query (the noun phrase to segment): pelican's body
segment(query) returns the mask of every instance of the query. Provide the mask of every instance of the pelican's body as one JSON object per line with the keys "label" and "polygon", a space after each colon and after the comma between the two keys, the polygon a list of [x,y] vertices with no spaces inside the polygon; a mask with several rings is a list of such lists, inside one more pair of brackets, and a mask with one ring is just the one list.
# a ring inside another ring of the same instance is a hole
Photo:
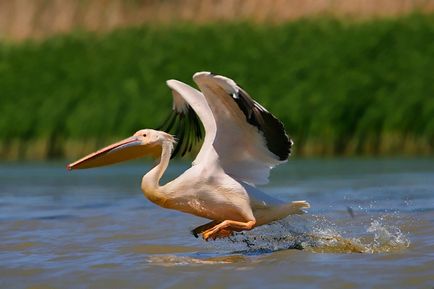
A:
{"label": "pelican's body", "polygon": [[158,205],[167,208],[181,211],[212,220],[221,221],[229,219],[237,221],[250,220],[256,219],[256,226],[277,220],[287,216],[293,207],[293,203],[287,204],[266,194],[254,187],[246,183],[238,181],[225,173],[222,169],[217,166],[210,167],[200,164],[191,167],[178,177],[164,185],[160,186],[155,186],[155,179],[152,171],[143,177],[141,187],[146,197]]}
{"label": "pelican's body", "polygon": [[[301,214],[310,205],[304,201],[285,203],[258,190],[254,185],[267,182],[270,169],[288,158],[292,142],[286,134],[281,123],[264,108],[254,101],[231,79],[205,72],[195,74],[193,78],[200,88],[201,92],[179,81],[171,80],[167,82],[173,93],[174,101],[174,115],[170,118],[166,130],[170,131],[176,123],[177,116],[182,121],[189,121],[178,126],[175,135],[180,138],[177,144],[174,137],[166,132],[149,129],[140,130],[131,137],[92,154],[68,166],[70,169],[94,167],[113,163],[146,155],[159,156],[159,162],[142,179],[141,188],[147,198],[159,206],[189,213],[212,221],[193,230],[195,236],[201,233],[205,240],[228,236],[235,231],[246,230],[281,219],[291,214]],[[168,166],[171,156],[179,152],[184,153],[191,150],[193,139],[202,137],[198,120],[202,122],[205,132],[204,142],[191,167],[178,177],[164,185],[160,185],[160,180]]]}

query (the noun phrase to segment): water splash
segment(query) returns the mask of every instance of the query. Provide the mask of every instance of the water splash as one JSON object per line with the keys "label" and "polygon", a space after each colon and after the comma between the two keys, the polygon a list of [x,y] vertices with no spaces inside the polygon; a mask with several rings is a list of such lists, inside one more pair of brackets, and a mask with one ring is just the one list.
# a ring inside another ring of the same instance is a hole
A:
{"label": "water splash", "polygon": [[373,240],[366,245],[366,251],[370,253],[381,253],[385,252],[398,251],[406,248],[410,246],[410,241],[407,235],[403,233],[399,227],[394,225],[386,224],[382,223],[382,218],[372,221],[370,225],[367,229],[367,232],[373,234],[372,236]]}
{"label": "water splash", "polygon": [[360,220],[358,224],[349,224],[346,229],[337,225],[327,218],[319,216],[310,216],[310,219],[295,220],[296,217],[279,221],[269,225],[260,227],[248,232],[241,232],[229,238],[229,241],[222,241],[221,243],[227,250],[229,242],[231,249],[236,252],[242,252],[245,254],[259,254],[281,250],[292,249],[305,250],[316,253],[383,253],[402,250],[410,246],[410,241],[407,235],[403,233],[397,224],[393,223],[388,223],[387,219],[391,219],[389,215],[384,215],[368,221]]}
{"label": "water splash", "polygon": [[205,253],[196,252],[179,254],[172,254],[154,255],[148,258],[148,262],[154,264],[162,266],[207,265],[242,263],[250,264],[257,261],[257,258],[250,258],[277,251],[292,249],[303,250],[314,253],[365,253],[369,254],[395,252],[399,252],[410,246],[410,241],[408,237],[399,227],[401,219],[398,213],[386,214],[374,217],[360,215],[356,218],[340,220],[338,224],[323,216],[312,215],[306,216],[295,216],[267,225],[256,228],[248,232],[240,232],[226,239],[206,243],[213,251]]}

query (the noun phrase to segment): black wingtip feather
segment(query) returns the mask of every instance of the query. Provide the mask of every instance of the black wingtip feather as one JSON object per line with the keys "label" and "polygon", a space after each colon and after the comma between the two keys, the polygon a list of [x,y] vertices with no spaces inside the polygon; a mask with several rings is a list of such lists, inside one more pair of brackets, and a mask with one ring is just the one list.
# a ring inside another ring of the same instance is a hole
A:
{"label": "black wingtip feather", "polygon": [[252,99],[243,89],[239,88],[238,93],[232,97],[246,117],[247,122],[256,127],[263,133],[266,141],[267,148],[282,161],[287,160],[291,152],[292,142],[285,131],[283,123]]}
{"label": "black wingtip feather", "polygon": [[200,121],[197,115],[192,108],[188,105],[187,110],[180,112],[173,110],[163,123],[158,129],[175,135],[178,140],[175,146],[171,157],[182,156],[192,151],[196,144],[202,140],[203,136],[203,129]]}

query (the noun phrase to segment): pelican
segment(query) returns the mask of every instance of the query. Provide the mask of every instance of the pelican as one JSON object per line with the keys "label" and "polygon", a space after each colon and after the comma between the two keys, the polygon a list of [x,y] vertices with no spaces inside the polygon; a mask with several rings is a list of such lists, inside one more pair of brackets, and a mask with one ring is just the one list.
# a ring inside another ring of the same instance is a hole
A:
{"label": "pelican", "polygon": [[[98,167],[146,156],[151,156],[157,159],[156,165],[142,177],[141,188],[145,196],[152,202],[162,207],[196,215],[211,221],[192,230],[193,235],[197,238],[200,234],[205,241],[228,237],[235,232],[247,230],[282,219],[292,214],[302,214],[310,205],[305,201],[295,201],[287,203],[270,196],[258,189],[256,185],[267,184],[270,170],[277,165],[286,162],[290,154],[293,143],[286,133],[282,123],[249,95],[230,78],[208,72],[197,72],[192,78],[201,91],[177,80],[168,80],[167,84],[173,94],[173,110],[161,130],[141,129],[132,136],[93,153],[67,166],[68,170]],[[160,180],[168,166],[170,159],[177,155],[184,155],[192,150],[194,144],[199,141],[203,143],[190,168],[173,180],[161,186]],[[174,130],[175,137],[169,133]]]}

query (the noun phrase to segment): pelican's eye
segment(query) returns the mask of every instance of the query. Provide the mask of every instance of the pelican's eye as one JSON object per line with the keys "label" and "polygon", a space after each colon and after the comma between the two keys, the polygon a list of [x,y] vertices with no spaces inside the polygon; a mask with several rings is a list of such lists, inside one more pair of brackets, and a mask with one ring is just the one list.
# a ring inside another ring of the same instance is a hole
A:
{"label": "pelican's eye", "polygon": [[144,132],[143,137],[146,137],[148,135],[145,133]]}

